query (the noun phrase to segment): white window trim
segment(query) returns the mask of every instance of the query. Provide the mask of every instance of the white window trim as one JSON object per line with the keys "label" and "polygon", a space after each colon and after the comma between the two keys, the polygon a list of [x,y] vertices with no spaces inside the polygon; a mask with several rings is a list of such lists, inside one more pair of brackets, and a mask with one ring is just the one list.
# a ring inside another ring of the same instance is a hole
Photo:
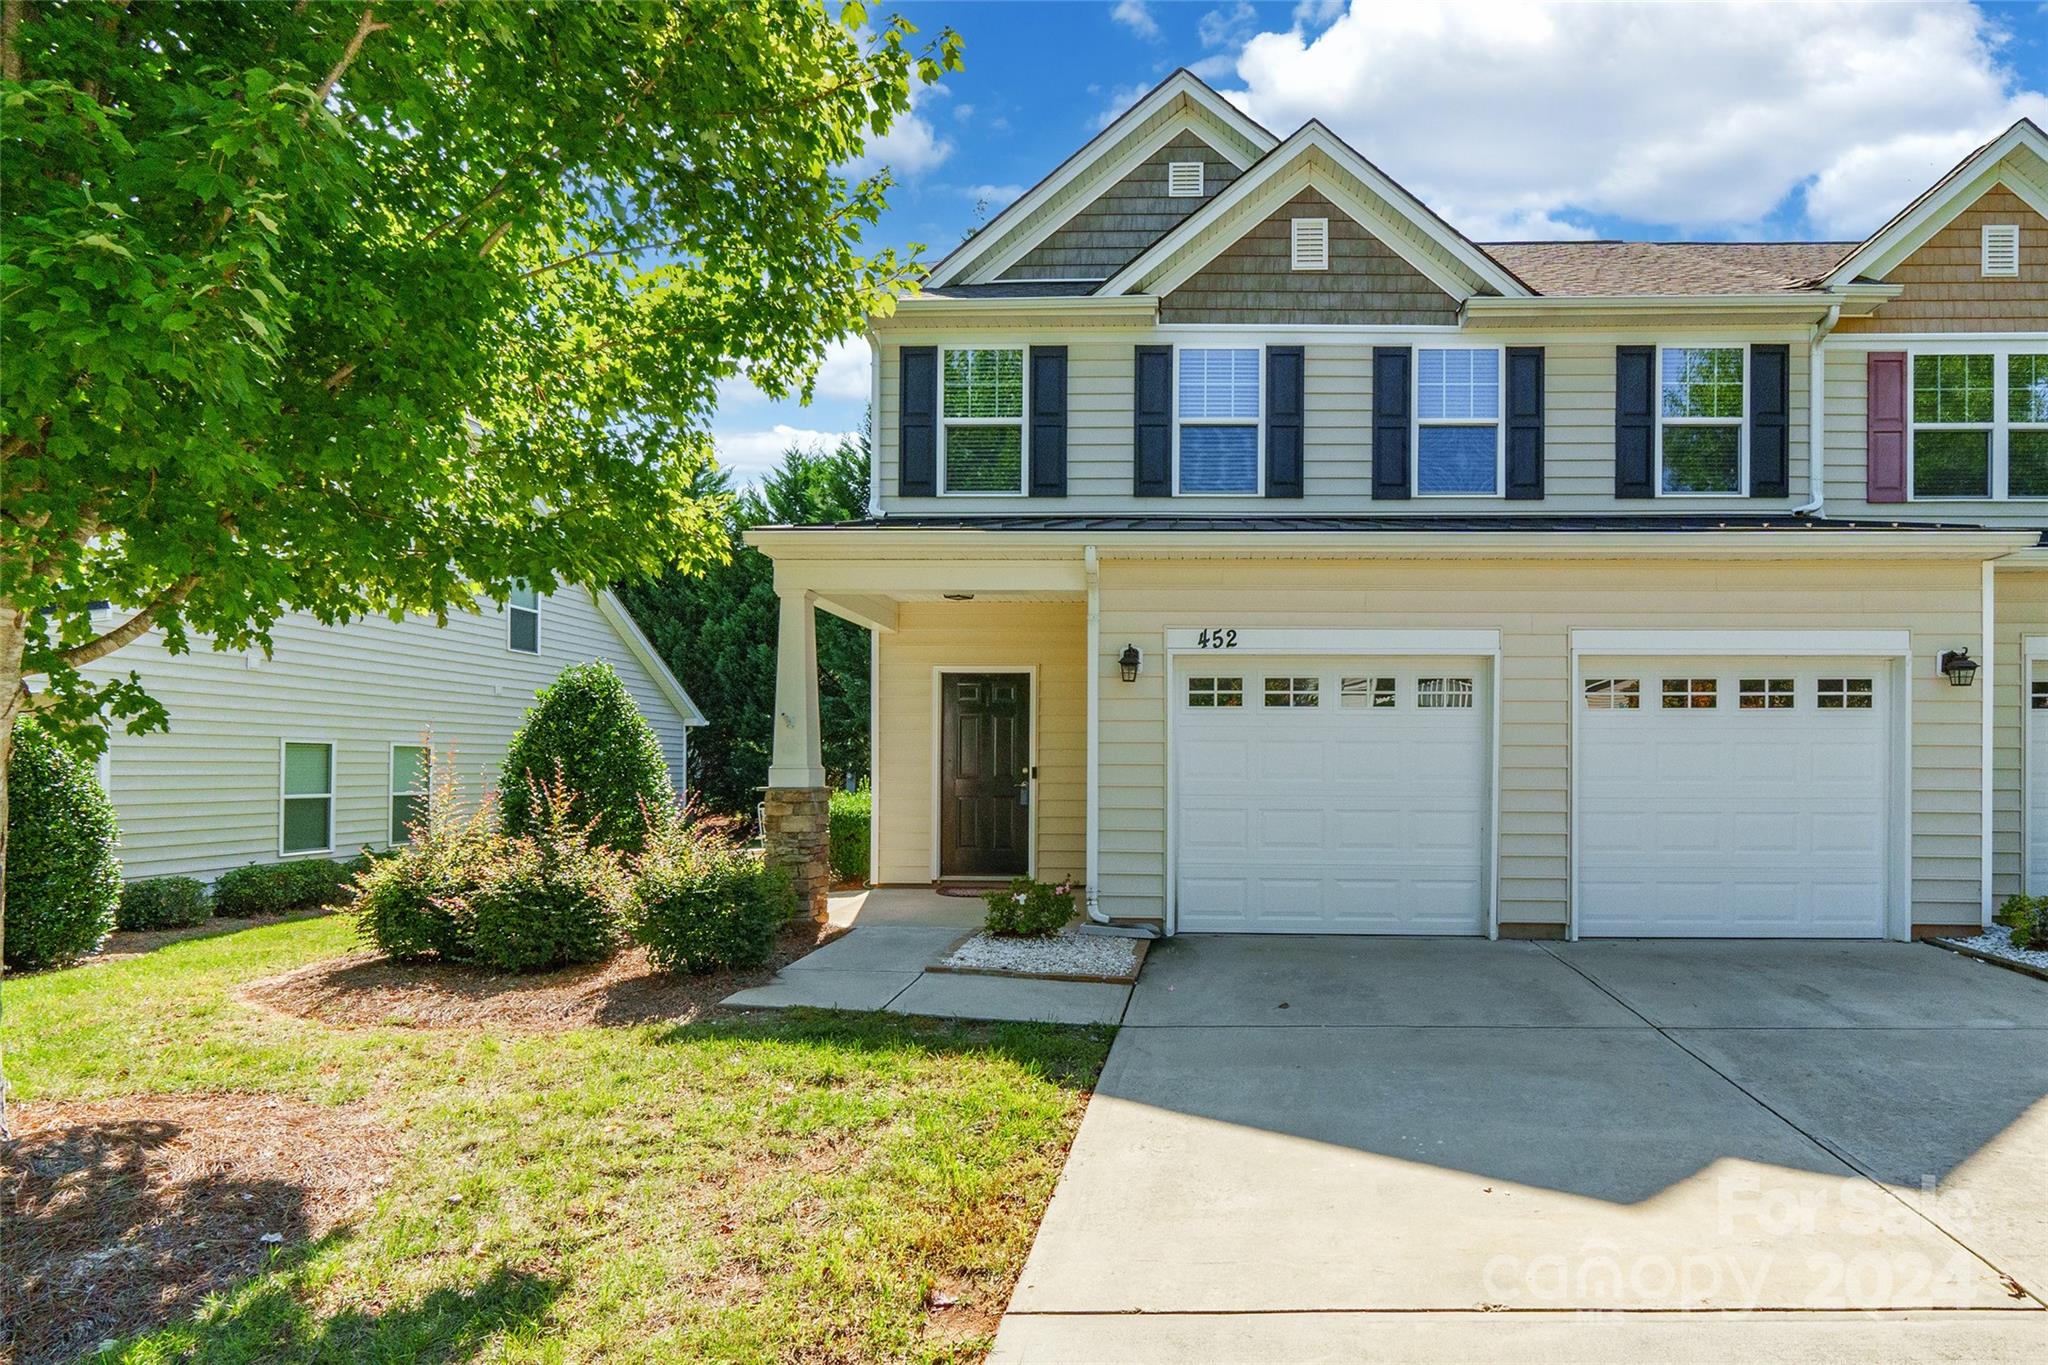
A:
{"label": "white window trim", "polygon": [[[334,740],[315,737],[280,737],[278,751],[278,792],[277,847],[279,859],[324,855],[334,852],[336,820],[336,788],[338,748]],[[322,847],[286,850],[285,845],[285,804],[288,799],[308,800],[322,797],[320,793],[286,793],[286,758],[288,746],[324,746],[328,751],[328,783],[324,798],[327,804],[326,841]]]}
{"label": "white window trim", "polygon": [[[1329,270],[1331,261],[1330,218],[1318,216],[1302,216],[1290,218],[1290,269],[1296,272],[1324,272]],[[1304,264],[1302,254],[1302,230],[1305,225],[1319,225],[1321,234],[1321,262],[1317,264]]]}
{"label": "white window trim", "polygon": [[[1658,498],[1687,499],[1744,497],[1749,484],[1750,435],[1749,429],[1750,386],[1753,369],[1751,347],[1748,343],[1720,340],[1676,340],[1657,344],[1653,377],[1653,418],[1655,425],[1655,453],[1653,473],[1653,493]],[[1735,418],[1666,418],[1662,411],[1663,356],[1667,351],[1687,349],[1719,350],[1734,349],[1742,354],[1742,390],[1739,415]],[[1738,460],[1734,488],[1725,491],[1673,492],[1664,489],[1664,430],[1667,425],[1678,426],[1734,427],[1738,434]]]}
{"label": "white window trim", "polygon": [[[938,447],[937,494],[943,497],[1022,497],[1028,495],[1030,468],[1031,375],[1028,345],[1022,341],[990,340],[968,344],[940,346],[937,369],[937,405]],[[946,356],[952,352],[1015,351],[1020,359],[1020,412],[1018,418],[946,418],[945,413],[945,390]],[[949,490],[947,480],[947,432],[952,427],[1017,427],[1020,439],[1020,464],[1018,486],[1013,490]]]}
{"label": "white window trim", "polygon": [[385,810],[387,842],[392,847],[406,846],[411,842],[409,832],[403,837],[393,832],[393,816],[392,803],[401,796],[411,796],[415,794],[409,789],[402,791],[397,788],[396,754],[401,749],[424,749],[426,753],[426,779],[428,791],[432,792],[434,756],[431,744],[419,740],[391,742],[387,772],[388,797]]}
{"label": "white window trim", "polygon": [[[1173,488],[1175,497],[1204,498],[1249,498],[1265,496],[1266,451],[1265,412],[1266,405],[1267,359],[1264,346],[1193,341],[1174,344],[1172,358],[1173,371],[1169,399],[1173,416]],[[1257,388],[1258,414],[1253,418],[1183,418],[1178,411],[1182,352],[1190,350],[1251,350],[1257,355],[1258,373]],[[1181,486],[1181,433],[1183,426],[1244,426],[1249,420],[1255,431],[1255,487],[1244,491],[1184,491]]]}
{"label": "white window trim", "polygon": [[[2048,422],[2013,423],[2009,415],[2009,357],[2021,354],[2048,354],[2048,339],[2038,338],[2023,341],[1981,342],[1954,339],[1944,343],[1907,347],[1907,368],[1905,388],[1907,449],[1906,453],[1907,499],[1913,501],[1984,503],[2010,501],[2033,503],[2048,501],[2048,495],[2014,495],[2010,493],[2010,436],[2013,431],[2048,430]],[[1990,355],[1993,361],[1993,410],[1991,423],[1921,423],[1913,418],[1913,384],[1919,356]],[[1989,431],[1990,492],[1985,495],[1938,494],[1921,498],[1915,486],[1914,436],[1919,430]]]}
{"label": "white window trim", "polygon": [[[1980,233],[1980,278],[2017,278],[2020,273],[2021,234],[2017,223],[1987,224],[1982,225]],[[2013,268],[2009,270],[1992,270],[1992,243],[1994,233],[2010,236]]]}
{"label": "white window trim", "polygon": [[[1203,198],[1206,187],[1205,162],[1198,160],[1190,161],[1177,160],[1169,162],[1167,178],[1167,197]],[[1175,189],[1175,176],[1191,168],[1194,173],[1194,188],[1190,190]]]}
{"label": "white window trim", "polygon": [[[534,594],[534,605],[530,608],[516,605],[508,595],[504,609],[506,621],[505,647],[507,652],[528,657],[538,657],[541,652],[541,607],[545,596],[536,585],[526,584]],[[534,630],[535,648],[531,651],[520,649],[514,645],[512,627],[517,613],[530,611],[534,618]]]}
{"label": "white window trim", "polygon": [[[1441,346],[1417,346],[1411,351],[1409,409],[1411,413],[1410,495],[1414,498],[1499,500],[1505,497],[1505,449],[1504,432],[1507,377],[1504,346],[1446,344]],[[1490,351],[1495,352],[1497,363],[1496,416],[1491,419],[1445,418],[1423,419],[1420,414],[1420,356],[1424,350],[1447,351],[1457,350]],[[1420,433],[1424,427],[1483,426],[1492,425],[1495,433],[1495,474],[1493,491],[1485,493],[1425,492],[1420,488]]]}

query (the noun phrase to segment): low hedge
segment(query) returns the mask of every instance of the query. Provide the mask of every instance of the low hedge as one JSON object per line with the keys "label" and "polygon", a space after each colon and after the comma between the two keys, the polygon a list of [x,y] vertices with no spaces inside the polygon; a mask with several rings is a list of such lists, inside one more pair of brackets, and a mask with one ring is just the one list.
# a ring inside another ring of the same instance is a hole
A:
{"label": "low hedge", "polygon": [[344,862],[319,857],[271,863],[255,863],[220,874],[213,884],[214,913],[237,918],[286,913],[290,911],[339,904],[348,899],[350,882],[363,860]]}
{"label": "low hedge", "polygon": [[869,875],[870,831],[872,817],[872,788],[863,783],[856,791],[849,792],[836,790],[831,793],[829,808],[829,864],[834,883],[866,884]]}
{"label": "low hedge", "polygon": [[771,956],[778,931],[796,911],[796,901],[786,869],[765,866],[760,858],[717,829],[676,824],[655,833],[645,854],[637,862],[632,932],[658,970],[692,973],[759,966]]}
{"label": "low hedge", "polygon": [[204,884],[194,878],[177,876],[163,876],[130,882],[123,886],[117,912],[117,926],[124,931],[146,931],[190,927],[205,923],[213,914]]}

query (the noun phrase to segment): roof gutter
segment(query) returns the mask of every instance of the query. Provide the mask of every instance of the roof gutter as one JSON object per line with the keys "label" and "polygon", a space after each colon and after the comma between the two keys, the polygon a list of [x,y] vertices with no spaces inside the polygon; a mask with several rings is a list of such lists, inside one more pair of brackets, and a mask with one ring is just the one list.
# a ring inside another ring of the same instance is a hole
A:
{"label": "roof gutter", "polygon": [[1010,296],[955,298],[921,294],[897,298],[893,314],[872,318],[871,323],[885,323],[892,318],[969,317],[991,314],[1035,313],[1069,316],[1077,313],[1149,322],[1156,310],[1157,299],[1147,295],[1102,296],[1098,295]]}
{"label": "roof gutter", "polygon": [[1825,339],[1838,323],[1841,313],[1840,306],[1833,306],[1809,335],[1809,468],[1810,496],[1809,501],[1791,510],[1794,516],[1816,516],[1821,514],[1825,501]]}
{"label": "roof gutter", "polygon": [[1529,299],[1474,295],[1463,304],[1467,318],[1476,325],[1556,320],[1560,315],[1617,318],[1681,315],[1705,313],[1804,314],[1818,320],[1831,315],[1865,316],[1899,291],[1897,286],[1863,286],[1854,290],[1706,295],[1550,295]]}

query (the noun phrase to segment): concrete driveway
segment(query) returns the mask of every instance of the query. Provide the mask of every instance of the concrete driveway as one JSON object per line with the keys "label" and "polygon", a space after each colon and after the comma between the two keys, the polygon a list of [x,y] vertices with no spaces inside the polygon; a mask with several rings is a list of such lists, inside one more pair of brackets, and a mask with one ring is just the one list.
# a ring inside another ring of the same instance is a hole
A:
{"label": "concrete driveway", "polygon": [[994,1360],[1724,1360],[2044,1359],[2048,1343],[2048,986],[1926,946],[1876,943],[1530,943],[1346,938],[1183,938],[1155,946],[1000,1331]]}

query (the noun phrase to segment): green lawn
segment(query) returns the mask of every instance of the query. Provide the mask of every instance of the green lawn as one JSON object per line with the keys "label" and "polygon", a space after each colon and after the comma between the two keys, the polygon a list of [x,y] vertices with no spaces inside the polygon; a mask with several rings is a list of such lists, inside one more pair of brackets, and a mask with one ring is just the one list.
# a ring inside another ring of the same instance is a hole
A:
{"label": "green lawn", "polygon": [[[133,1360],[467,1359],[912,1360],[978,1358],[1024,1257],[1107,1047],[1112,1030],[940,1023],[840,1014],[755,1015],[701,1023],[508,1036],[392,1027],[346,1031],[265,1011],[234,998],[237,985],[353,949],[352,924],[336,916],[180,943],[132,960],[7,982],[8,1065],[21,1101],[226,1089],[370,1106],[401,1149],[389,1183],[362,1218],[311,1245],[281,1247],[264,1273],[185,1320],[123,1344],[114,1357]],[[960,1298],[969,1312],[927,1308],[934,1288]]]}

